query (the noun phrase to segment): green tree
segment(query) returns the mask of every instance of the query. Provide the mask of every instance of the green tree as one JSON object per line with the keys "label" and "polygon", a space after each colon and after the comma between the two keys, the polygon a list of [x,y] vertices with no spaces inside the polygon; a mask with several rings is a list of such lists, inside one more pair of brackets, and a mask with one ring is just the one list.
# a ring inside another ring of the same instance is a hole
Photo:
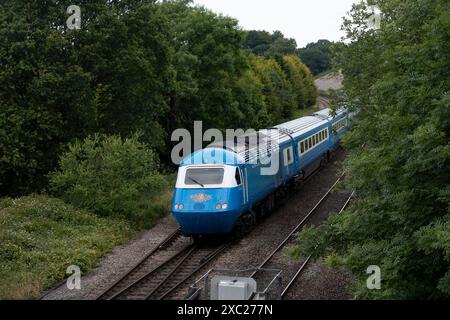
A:
{"label": "green tree", "polygon": [[77,53],[72,44],[72,32],[61,32],[64,15],[58,15],[61,11],[61,4],[49,1],[44,3],[40,1],[7,1],[0,4],[0,100],[0,194],[9,194],[14,195],[38,189],[45,185],[44,175],[54,167],[57,155],[65,141],[75,137],[81,137],[90,131],[95,125],[96,112],[93,102],[94,93],[89,84],[92,78],[90,74],[77,65]]}
{"label": "green tree", "polygon": [[260,129],[269,127],[273,125],[271,121],[267,106],[264,98],[263,89],[263,85],[254,70],[248,69],[238,80],[234,89],[233,89],[235,98],[239,104],[240,115],[238,120],[235,124],[235,128],[247,128]]}
{"label": "green tree", "polygon": [[270,117],[272,125],[291,118],[296,108],[294,96],[292,92],[292,87],[280,65],[279,65],[275,59],[255,56],[252,60],[252,68],[263,86],[263,94],[265,103],[267,107],[267,111]]}
{"label": "green tree", "polygon": [[272,34],[266,31],[257,31],[253,30],[247,32],[243,47],[249,50],[253,53],[258,55],[269,56],[277,54],[286,55],[296,54],[297,50],[297,45],[295,39],[289,38],[285,38],[282,32],[276,31]]}
{"label": "green tree", "polygon": [[146,0],[109,1],[105,0],[84,1],[78,2],[82,9],[82,30],[66,30],[66,9],[72,2],[68,0],[60,1],[25,1],[13,0],[0,3],[0,118],[0,194],[17,195],[39,190],[46,184],[45,175],[55,167],[58,154],[63,150],[65,143],[97,131],[127,135],[139,129],[144,133],[144,139],[155,146],[162,146],[164,131],[158,123],[168,111],[167,92],[171,84],[171,52],[168,21],[154,1]]}
{"label": "green tree", "polygon": [[306,65],[302,63],[298,57],[294,55],[288,55],[283,58],[286,66],[286,73],[292,87],[293,93],[295,97],[298,110],[306,108],[313,106],[316,102],[318,94],[317,88],[315,85],[314,79],[310,71]]}
{"label": "green tree", "polygon": [[227,128],[235,125],[241,114],[240,106],[233,93],[236,83],[248,68],[247,58],[242,49],[244,33],[238,26],[237,21],[231,18],[218,15],[202,7],[193,7],[189,5],[190,1],[165,1],[162,5],[162,9],[172,22],[171,27],[175,40],[175,83],[170,94],[170,107],[171,117],[166,126],[169,131],[177,127],[191,128],[194,120],[203,120],[205,127]]}
{"label": "green tree", "polygon": [[159,5],[152,0],[102,1],[97,0],[96,5],[92,3],[83,8],[83,14],[90,15],[82,27],[82,32],[77,32],[74,41],[75,47],[78,53],[79,64],[93,76],[91,86],[95,93],[95,104],[98,114],[98,127],[99,131],[110,134],[119,134],[123,136],[127,136],[138,130],[143,133],[143,139],[152,146],[162,148],[166,136],[163,128],[160,124],[169,110],[168,95],[173,79],[172,61],[173,57],[173,50],[171,41],[172,35],[169,25],[168,17],[163,13]]}
{"label": "green tree", "polygon": [[[336,61],[344,76],[344,89],[351,101],[359,101],[359,112],[352,131],[345,138],[345,144],[351,153],[345,165],[348,175],[348,184],[357,194],[357,202],[341,215],[333,215],[326,224],[316,229],[308,229],[301,233],[296,254],[312,253],[317,257],[325,257],[329,263],[352,271],[355,281],[353,289],[357,298],[426,299],[450,298],[450,166],[450,95],[448,91],[450,60],[450,13],[448,1],[414,0],[403,2],[392,0],[375,1],[384,14],[380,30],[368,29],[367,18],[372,14],[365,2],[353,6],[350,19],[343,21],[349,43],[340,47]],[[370,265],[379,265],[382,273],[382,290],[368,290],[365,284],[367,279],[366,268]]]}
{"label": "green tree", "polygon": [[332,68],[332,49],[333,43],[327,40],[319,40],[318,42],[312,43],[307,44],[305,47],[298,50],[298,54],[300,58],[308,67],[314,75],[331,70]]}

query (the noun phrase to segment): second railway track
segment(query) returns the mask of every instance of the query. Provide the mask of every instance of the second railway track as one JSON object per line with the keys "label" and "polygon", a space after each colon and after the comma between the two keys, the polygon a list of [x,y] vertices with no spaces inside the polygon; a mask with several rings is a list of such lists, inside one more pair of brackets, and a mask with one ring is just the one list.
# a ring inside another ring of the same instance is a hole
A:
{"label": "second railway track", "polygon": [[332,193],[336,186],[340,182],[344,175],[342,174],[315,205],[301,220],[292,230],[266,258],[250,276],[258,282],[264,283],[271,279],[264,279],[267,275],[263,272],[261,272],[257,269],[281,269],[283,272],[283,277],[288,278],[288,283],[283,285],[280,297],[284,298],[287,293],[291,288],[293,284],[304,270],[310,261],[312,256],[310,256],[300,262],[291,261],[288,267],[283,266],[283,250],[294,242],[294,238],[296,233],[309,222],[312,217],[322,211],[327,215],[331,211],[336,211],[340,213],[344,211],[353,196],[351,192],[339,193],[334,197],[332,197]]}
{"label": "second railway track", "polygon": [[[158,300],[166,298],[172,292],[199,270],[229,246],[230,243],[193,244],[190,240],[182,237],[181,233],[177,230],[166,239],[119,279],[100,294],[96,300]],[[154,256],[158,253],[163,256],[158,263]]]}

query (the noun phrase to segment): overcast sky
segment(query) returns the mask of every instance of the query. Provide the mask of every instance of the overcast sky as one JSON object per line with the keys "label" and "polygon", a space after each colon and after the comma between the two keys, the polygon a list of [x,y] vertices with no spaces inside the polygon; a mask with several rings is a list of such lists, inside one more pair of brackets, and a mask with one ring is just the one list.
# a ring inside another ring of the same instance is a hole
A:
{"label": "overcast sky", "polygon": [[352,3],[360,1],[354,0],[194,0],[194,3],[202,5],[216,12],[233,17],[239,20],[240,26],[247,30],[266,30],[272,32],[279,29],[286,37],[295,39],[299,47],[303,47],[310,42],[314,42],[320,39],[327,39],[332,41],[339,40],[343,34],[340,30],[342,19],[351,8]]}

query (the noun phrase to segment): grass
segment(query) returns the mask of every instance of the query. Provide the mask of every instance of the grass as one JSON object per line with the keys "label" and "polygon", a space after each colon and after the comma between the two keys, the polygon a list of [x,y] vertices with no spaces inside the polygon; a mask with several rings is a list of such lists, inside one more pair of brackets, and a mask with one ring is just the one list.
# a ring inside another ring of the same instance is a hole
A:
{"label": "grass", "polygon": [[167,186],[161,194],[156,197],[149,199],[143,204],[144,208],[141,215],[138,216],[129,221],[131,226],[135,229],[139,230],[144,229],[149,229],[155,225],[163,216],[167,215],[170,211],[171,203],[173,196],[173,187],[175,183],[177,173],[175,172],[164,176]]}
{"label": "grass", "polygon": [[0,299],[28,299],[35,298],[48,287],[65,278],[67,266],[74,265],[79,266],[83,273],[95,267],[100,257],[111,250],[115,245],[125,242],[134,232],[124,220],[100,218],[91,213],[77,209],[58,199],[40,195],[34,195],[20,198],[14,201],[10,199],[1,201],[0,218]]}
{"label": "grass", "polygon": [[113,217],[100,217],[88,211],[79,209],[59,199],[41,195],[33,195],[19,198],[14,200],[9,198],[0,199],[0,299],[32,299],[37,297],[44,291],[65,278],[67,266],[78,265],[84,273],[95,267],[102,256],[111,251],[115,246],[126,242],[142,228],[149,228],[155,225],[160,218],[169,213],[176,173],[165,176],[170,187],[155,199],[149,199],[141,222],[129,221]]}

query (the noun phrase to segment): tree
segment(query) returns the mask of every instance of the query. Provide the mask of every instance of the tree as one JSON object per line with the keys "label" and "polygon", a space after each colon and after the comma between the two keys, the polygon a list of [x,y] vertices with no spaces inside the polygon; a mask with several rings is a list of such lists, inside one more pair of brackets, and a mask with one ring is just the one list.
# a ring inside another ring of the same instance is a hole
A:
{"label": "tree", "polygon": [[275,59],[260,57],[255,56],[252,60],[252,68],[263,86],[263,93],[265,104],[272,123],[273,125],[282,121],[290,118],[293,114],[296,108],[291,85],[287,79],[284,72]]}
{"label": "tree", "polygon": [[105,0],[85,1],[78,4],[82,7],[82,30],[67,30],[66,25],[66,8],[73,3],[69,1],[14,1],[3,2],[0,6],[0,107],[0,194],[17,195],[39,190],[46,185],[45,175],[55,167],[58,155],[64,148],[65,144],[77,138],[82,138],[95,131],[121,134],[126,136],[139,129],[143,132],[145,140],[153,146],[162,146],[164,132],[158,122],[167,112],[167,89],[171,84],[171,57],[170,36],[166,17],[162,15],[155,1],[144,0],[111,1]]}
{"label": "tree", "polygon": [[252,31],[248,31],[245,40],[244,44],[244,48],[247,49],[251,50],[254,54],[260,55],[264,55],[264,53],[268,51],[271,45],[272,41],[272,37],[270,33],[266,31],[260,31],[250,30]]}
{"label": "tree", "polygon": [[289,80],[291,84],[296,101],[297,108],[302,109],[307,108],[313,106],[316,102],[318,94],[317,89],[315,85],[314,79],[310,71],[306,65],[302,63],[298,57],[294,55],[288,55],[283,58],[286,66],[286,73]]}
{"label": "tree", "polygon": [[172,35],[169,25],[168,17],[163,13],[159,5],[152,0],[132,0],[112,2],[103,0],[97,6],[84,8],[83,13],[87,10],[92,10],[92,17],[84,25],[81,32],[77,32],[74,42],[78,53],[79,64],[93,76],[92,87],[95,93],[95,103],[98,114],[98,128],[101,132],[129,136],[138,130],[143,133],[143,139],[153,147],[162,148],[166,136],[164,129],[160,124],[169,110],[168,99],[169,89],[172,85],[173,79],[172,59],[173,61]]}
{"label": "tree", "polygon": [[332,66],[332,47],[333,43],[327,40],[319,40],[318,42],[312,43],[307,44],[305,48],[298,49],[298,54],[300,58],[308,67],[314,75],[331,70]]}
{"label": "tree", "polygon": [[63,22],[58,13],[61,7],[53,2],[32,1],[25,3],[21,1],[7,1],[0,5],[0,69],[0,174],[0,194],[16,195],[39,189],[45,185],[45,174],[53,168],[56,162],[56,157],[63,143],[71,138],[84,136],[95,124],[95,107],[93,101],[94,92],[90,86],[91,75],[76,64],[77,53],[71,42],[73,33],[60,30]]}
{"label": "tree", "polygon": [[[448,183],[450,175],[450,95],[448,91],[450,59],[450,12],[448,1],[413,0],[406,2],[383,0],[376,2],[384,15],[380,30],[368,29],[367,19],[372,14],[366,2],[353,6],[350,19],[343,21],[349,42],[341,46],[336,61],[344,76],[344,89],[350,101],[359,101],[359,112],[354,124],[354,129],[345,136],[344,143],[351,153],[345,164],[348,175],[348,186],[357,193],[357,202],[341,215],[332,215],[326,224],[316,229],[307,229],[300,233],[296,254],[313,253],[315,257],[325,257],[330,264],[352,271],[355,281],[353,289],[357,298],[426,299],[450,298],[450,188]],[[366,270],[369,265],[379,265],[382,273],[382,290],[369,290],[366,286]]]}
{"label": "tree", "polygon": [[253,53],[258,55],[269,56],[277,54],[285,55],[292,54],[296,54],[297,50],[297,45],[295,40],[291,38],[285,38],[282,32],[276,31],[272,34],[266,31],[259,31],[251,30],[253,31],[248,31],[245,40],[243,47],[250,50]]}

